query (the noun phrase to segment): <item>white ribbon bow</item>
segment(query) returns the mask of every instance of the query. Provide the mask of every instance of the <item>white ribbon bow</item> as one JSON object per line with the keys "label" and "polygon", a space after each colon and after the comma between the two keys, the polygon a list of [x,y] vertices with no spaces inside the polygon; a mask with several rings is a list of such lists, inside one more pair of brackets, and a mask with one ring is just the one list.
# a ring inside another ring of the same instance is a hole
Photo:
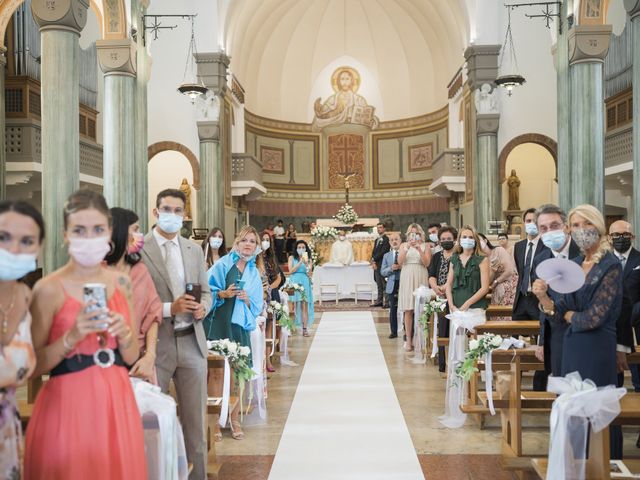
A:
{"label": "white ribbon bow", "polygon": [[[488,405],[491,415],[495,415],[495,410],[493,400],[493,391],[492,384],[493,380],[492,361],[492,352],[488,352],[485,356],[484,360],[485,364],[485,387]],[[496,349],[507,350],[511,348],[524,348],[524,341],[511,337],[509,338],[503,339],[501,345]]]}
{"label": "white ribbon bow", "polygon": [[411,361],[415,363],[423,364],[426,363],[426,358],[424,355],[424,351],[426,347],[426,341],[423,329],[420,323],[420,317],[422,316],[425,304],[435,297],[435,292],[431,289],[423,285],[422,285],[412,292],[415,298],[414,305],[414,333],[413,337],[414,351],[414,356]]}

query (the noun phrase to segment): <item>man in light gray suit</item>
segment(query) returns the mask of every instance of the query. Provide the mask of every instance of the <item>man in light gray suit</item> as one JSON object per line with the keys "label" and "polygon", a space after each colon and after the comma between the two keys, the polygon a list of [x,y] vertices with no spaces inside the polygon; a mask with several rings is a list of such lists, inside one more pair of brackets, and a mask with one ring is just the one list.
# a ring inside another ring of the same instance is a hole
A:
{"label": "man in light gray suit", "polygon": [[[185,193],[174,189],[167,189],[158,194],[154,214],[158,220],[156,226],[145,238],[145,244],[141,253],[143,261],[150,273],[163,305],[163,321],[159,330],[156,366],[159,385],[164,393],[168,393],[169,383],[173,379],[176,390],[181,422],[183,426],[188,461],[193,464],[190,480],[207,480],[205,414],[207,394],[207,347],[202,321],[212,304],[212,298],[205,269],[205,260],[200,247],[179,235],[182,225],[186,202]],[[184,293],[187,283],[200,284],[201,298],[199,304],[194,296]]]}

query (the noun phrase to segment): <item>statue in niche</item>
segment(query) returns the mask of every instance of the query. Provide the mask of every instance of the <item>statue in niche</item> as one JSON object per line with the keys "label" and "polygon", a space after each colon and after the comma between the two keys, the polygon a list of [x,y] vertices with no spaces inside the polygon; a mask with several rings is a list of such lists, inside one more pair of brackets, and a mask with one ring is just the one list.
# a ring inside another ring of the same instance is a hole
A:
{"label": "statue in niche", "polygon": [[355,68],[344,66],[335,70],[331,78],[332,87],[335,93],[323,102],[318,97],[314,104],[315,117],[313,123],[314,130],[320,130],[330,125],[349,124],[355,124],[364,125],[372,129],[378,128],[379,120],[374,114],[376,108],[369,105],[364,97],[356,93],[360,85],[360,76]]}
{"label": "statue in niche", "polygon": [[512,169],[510,177],[507,179],[508,191],[508,205],[507,210],[514,211],[520,210],[519,201],[519,189],[521,182],[519,178],[517,177],[515,169]]}
{"label": "statue in niche", "polygon": [[498,108],[496,91],[491,92],[491,85],[485,82],[480,88],[476,90],[475,95],[475,100],[476,110],[478,114],[492,114],[499,113]]}
{"label": "statue in niche", "polygon": [[185,210],[184,219],[192,219],[191,204],[191,187],[188,182],[187,178],[183,178],[182,182],[179,188],[180,191],[184,193],[186,198]]}

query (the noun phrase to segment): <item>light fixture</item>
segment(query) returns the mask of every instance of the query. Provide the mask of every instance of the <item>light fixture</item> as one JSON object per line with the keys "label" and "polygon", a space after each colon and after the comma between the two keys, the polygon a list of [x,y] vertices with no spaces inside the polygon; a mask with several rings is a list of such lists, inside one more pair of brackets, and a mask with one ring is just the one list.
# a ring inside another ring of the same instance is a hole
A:
{"label": "light fixture", "polygon": [[[191,99],[191,103],[194,104],[196,98],[206,93],[208,89],[198,78],[194,59],[197,54],[196,43],[195,41],[194,16],[191,17],[191,35],[182,83],[177,90],[182,94],[187,96]],[[187,81],[187,75],[188,71],[192,75],[193,81]]]}
{"label": "light fixture", "polygon": [[[511,12],[512,8],[506,5],[508,13],[508,24],[506,32],[504,44],[502,48],[499,63],[499,72],[501,75],[495,80],[495,84],[504,88],[507,90],[507,95],[511,96],[514,88],[525,83],[525,78],[517,72],[519,70],[512,36],[511,21]],[[505,55],[507,48],[509,51],[510,63],[511,63],[510,67],[515,69],[515,71],[508,73],[504,73],[503,66]]]}

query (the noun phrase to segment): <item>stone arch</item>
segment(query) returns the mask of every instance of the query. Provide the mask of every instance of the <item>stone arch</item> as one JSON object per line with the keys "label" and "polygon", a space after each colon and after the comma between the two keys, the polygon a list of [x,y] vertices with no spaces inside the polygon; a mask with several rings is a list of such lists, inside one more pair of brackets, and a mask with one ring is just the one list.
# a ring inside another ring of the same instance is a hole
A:
{"label": "stone arch", "polygon": [[[121,39],[128,38],[128,33],[124,0],[90,0],[90,7],[96,15],[100,26],[101,36],[104,39]],[[22,4],[25,0],[0,0],[0,43],[4,42],[7,25],[16,8]]]}
{"label": "stone arch", "polygon": [[190,149],[184,145],[177,142],[169,141],[163,141],[152,144],[148,148],[148,162],[156,155],[165,151],[176,151],[184,155],[188,160],[191,166],[193,174],[193,186],[195,190],[200,190],[200,167],[198,159]]}
{"label": "stone arch", "polygon": [[505,145],[500,154],[499,159],[499,174],[500,182],[503,183],[506,179],[505,168],[506,170],[506,162],[509,155],[517,146],[526,143],[532,143],[537,144],[545,148],[552,155],[556,168],[556,179],[557,177],[557,142],[551,138],[545,135],[534,133],[529,133],[515,137]]}

